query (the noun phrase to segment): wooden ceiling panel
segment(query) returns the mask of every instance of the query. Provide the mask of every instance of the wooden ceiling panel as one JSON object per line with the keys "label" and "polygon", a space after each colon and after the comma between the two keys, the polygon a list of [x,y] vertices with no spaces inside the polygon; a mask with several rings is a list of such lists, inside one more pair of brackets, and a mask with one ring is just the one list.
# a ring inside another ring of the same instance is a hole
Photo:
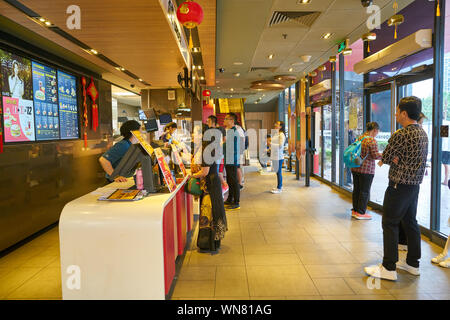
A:
{"label": "wooden ceiling panel", "polygon": [[178,87],[177,76],[184,66],[184,62],[169,25],[158,0],[136,0],[132,1],[114,0],[80,0],[76,3],[81,9],[81,30],[69,30],[65,22],[69,16],[66,12],[68,6],[73,4],[73,0],[21,0],[22,3],[60,28],[99,52],[152,85],[152,87]]}
{"label": "wooden ceiling panel", "polygon": [[205,77],[207,86],[215,86],[216,53],[216,0],[197,0],[198,4],[202,7],[204,14],[204,19],[202,23],[198,28],[199,37],[202,50],[202,57],[204,65]]}

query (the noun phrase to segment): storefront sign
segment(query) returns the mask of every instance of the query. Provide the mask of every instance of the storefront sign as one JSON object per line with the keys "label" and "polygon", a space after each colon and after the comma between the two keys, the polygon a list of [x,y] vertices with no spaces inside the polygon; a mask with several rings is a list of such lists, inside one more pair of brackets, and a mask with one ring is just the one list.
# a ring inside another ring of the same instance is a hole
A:
{"label": "storefront sign", "polygon": [[173,192],[176,188],[176,183],[172,175],[168,165],[164,158],[164,154],[162,150],[160,148],[156,148],[155,150],[154,148],[155,155],[158,161],[158,163],[162,172],[167,186],[170,192]]}
{"label": "storefront sign", "polygon": [[176,164],[179,165],[179,166],[183,173],[183,177],[186,177],[187,175],[187,173],[183,162],[178,152],[177,147],[173,144],[171,144],[171,146],[174,156],[175,156]]}

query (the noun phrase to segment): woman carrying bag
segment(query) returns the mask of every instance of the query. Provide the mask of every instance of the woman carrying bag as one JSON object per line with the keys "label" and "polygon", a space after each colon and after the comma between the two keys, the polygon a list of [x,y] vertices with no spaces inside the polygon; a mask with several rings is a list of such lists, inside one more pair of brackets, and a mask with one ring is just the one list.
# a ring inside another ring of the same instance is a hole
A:
{"label": "woman carrying bag", "polygon": [[[205,150],[209,143],[203,142],[202,149],[196,152],[202,152],[201,165],[198,171],[193,173],[192,177],[202,180],[201,184],[203,192],[200,198],[201,207],[200,210],[199,229],[197,245],[201,251],[212,252],[217,251],[220,247],[220,243],[224,236],[227,229],[227,224],[224,206],[221,181],[218,172],[217,161],[210,161],[214,154],[207,154]],[[202,132],[204,136],[207,127],[203,125]]]}
{"label": "woman carrying bag", "polygon": [[282,168],[284,160],[284,146],[286,141],[285,130],[285,125],[283,121],[276,121],[273,128],[279,131],[276,134],[272,136],[271,141],[271,145],[272,167],[275,172],[276,170],[277,178],[277,188],[272,189],[271,192],[275,194],[278,194],[282,192],[282,185],[283,181],[282,176]]}

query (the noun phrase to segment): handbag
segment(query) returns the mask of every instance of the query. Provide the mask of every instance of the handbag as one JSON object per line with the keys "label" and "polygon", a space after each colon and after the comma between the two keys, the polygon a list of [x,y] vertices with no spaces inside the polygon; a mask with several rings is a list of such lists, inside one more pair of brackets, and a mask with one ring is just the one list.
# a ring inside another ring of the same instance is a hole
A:
{"label": "handbag", "polygon": [[200,183],[200,179],[192,177],[190,177],[185,186],[185,191],[190,194],[197,196],[198,196],[202,194],[202,191]]}
{"label": "handbag", "polygon": [[209,194],[207,194],[202,198],[200,210],[199,224],[199,228],[197,242],[197,247],[201,249],[201,250],[214,251],[217,249],[216,244],[214,240],[215,236],[214,228],[212,226],[212,207],[211,198]]}

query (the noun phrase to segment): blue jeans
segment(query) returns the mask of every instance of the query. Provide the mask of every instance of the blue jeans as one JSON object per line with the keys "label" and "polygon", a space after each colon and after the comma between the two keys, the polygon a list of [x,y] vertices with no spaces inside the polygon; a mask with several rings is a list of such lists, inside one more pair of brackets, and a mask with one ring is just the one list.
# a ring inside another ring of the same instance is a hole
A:
{"label": "blue jeans", "polygon": [[277,177],[277,189],[282,189],[283,178],[282,177],[282,166],[284,161],[283,159],[281,160],[273,161],[272,164],[274,168],[274,169],[278,170],[276,171]]}

